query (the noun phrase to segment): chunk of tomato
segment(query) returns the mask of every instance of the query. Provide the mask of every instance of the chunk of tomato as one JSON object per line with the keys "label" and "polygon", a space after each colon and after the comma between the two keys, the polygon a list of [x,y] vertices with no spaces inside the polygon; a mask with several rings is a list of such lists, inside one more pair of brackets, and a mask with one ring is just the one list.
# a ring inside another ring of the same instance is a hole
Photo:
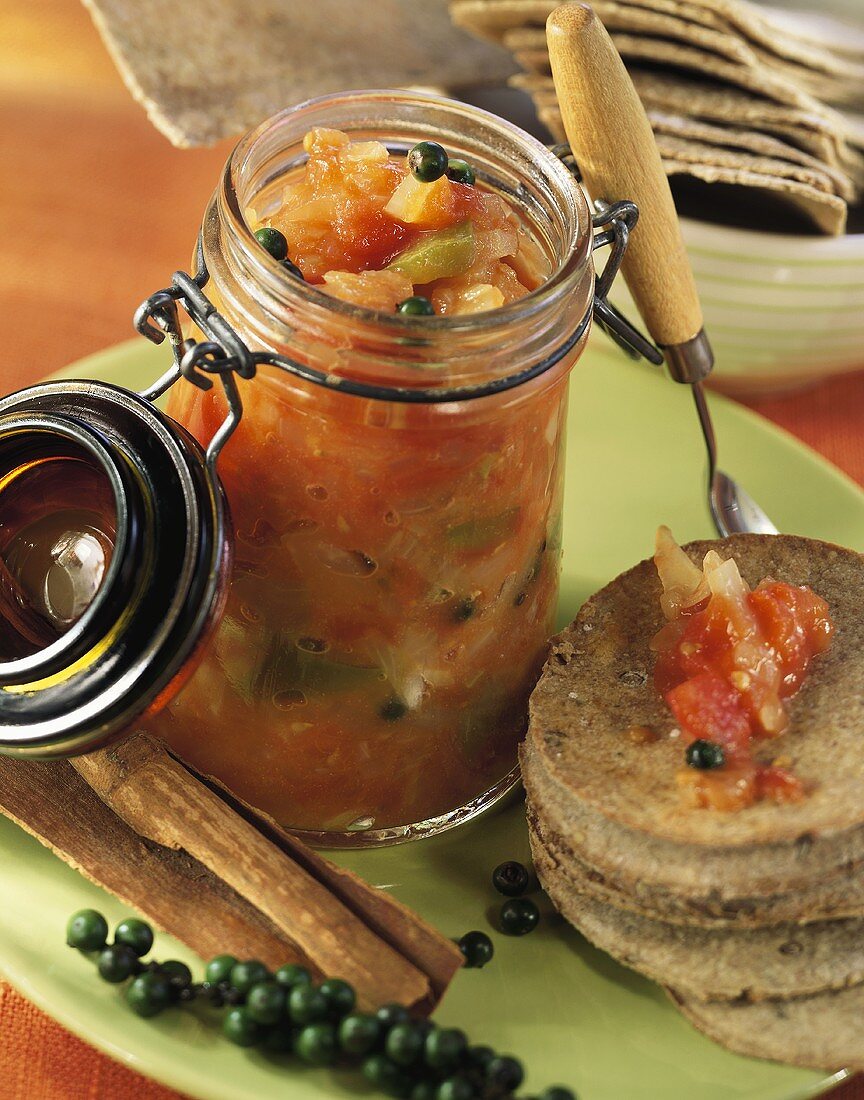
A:
{"label": "chunk of tomato", "polygon": [[719,744],[731,755],[745,751],[750,741],[750,722],[739,694],[733,687],[718,675],[706,672],[690,678],[668,692],[665,698],[682,730],[690,740],[705,739]]}
{"label": "chunk of tomato", "polygon": [[780,582],[769,582],[761,585],[750,595],[749,599],[766,641],[779,654],[783,675],[783,682],[780,693],[784,698],[793,695],[801,687],[811,657],[827,649],[833,632],[826,602],[809,589]]}

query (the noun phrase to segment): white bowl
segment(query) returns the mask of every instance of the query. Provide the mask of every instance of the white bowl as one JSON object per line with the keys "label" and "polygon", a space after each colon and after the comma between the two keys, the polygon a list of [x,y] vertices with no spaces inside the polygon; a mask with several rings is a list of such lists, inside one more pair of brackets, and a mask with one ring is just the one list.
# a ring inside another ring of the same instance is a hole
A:
{"label": "white bowl", "polygon": [[[682,227],[703,307],[706,328],[717,358],[711,382],[719,389],[742,396],[777,392],[813,385],[833,375],[864,368],[864,233],[831,238],[782,235],[682,219]],[[639,319],[622,279],[617,279],[612,299],[632,319]]]}

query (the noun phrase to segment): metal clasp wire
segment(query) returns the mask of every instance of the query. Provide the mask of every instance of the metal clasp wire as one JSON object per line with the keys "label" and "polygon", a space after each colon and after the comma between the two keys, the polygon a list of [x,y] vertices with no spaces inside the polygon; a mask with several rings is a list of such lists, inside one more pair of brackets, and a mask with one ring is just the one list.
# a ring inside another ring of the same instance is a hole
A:
{"label": "metal clasp wire", "polygon": [[[217,374],[224,391],[229,411],[207,447],[206,462],[208,471],[213,478],[218,456],[242,418],[243,408],[234,373],[248,379],[256,374],[255,357],[236,332],[218,312],[202,290],[209,279],[200,236],[196,248],[196,273],[194,278],[181,271],[175,272],[171,287],[158,291],[145,300],[134,315],[134,323],[138,332],[155,344],[161,344],[167,335],[171,342],[174,363],[170,369],[139,395],[151,402],[157,400],[182,376],[202,390],[212,389],[213,381],[206,375]],[[209,339],[200,342],[183,337],[177,301],[181,301],[190,318]]]}
{"label": "metal clasp wire", "polygon": [[[593,238],[592,252],[607,245],[612,247],[603,269],[596,277],[593,308],[593,317],[599,328],[633,359],[644,358],[655,365],[663,365],[663,353],[608,301],[608,295],[619,270],[629,242],[629,237],[638,220],[639,212],[635,203],[625,200],[610,204],[599,198],[594,203],[593,228],[600,231]],[[558,157],[577,182],[581,183],[581,176],[569,145],[563,142],[550,148],[554,155]]]}

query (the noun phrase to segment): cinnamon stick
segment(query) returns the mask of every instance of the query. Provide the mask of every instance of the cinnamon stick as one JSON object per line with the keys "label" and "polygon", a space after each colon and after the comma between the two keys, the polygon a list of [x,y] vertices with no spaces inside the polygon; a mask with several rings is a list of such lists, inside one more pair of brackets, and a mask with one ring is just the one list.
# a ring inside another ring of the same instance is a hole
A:
{"label": "cinnamon stick", "polygon": [[199,779],[212,789],[238,813],[256,826],[260,831],[321,882],[347,906],[360,916],[377,934],[428,975],[436,1001],[443,994],[453,977],[463,964],[463,956],[455,942],[444,937],[391,895],[380,889],[371,889],[365,881],[346,869],[338,867],[292,835],[271,817],[247,804],[212,778],[198,775]]}
{"label": "cinnamon stick", "polygon": [[360,1003],[367,1007],[390,1001],[429,1008],[438,999],[462,960],[457,949],[407,909],[351,875],[330,865],[270,821],[195,775],[169,753],[161,742],[143,733],[134,735],[117,746],[75,759],[74,766],[104,802],[136,832],[165,847],[184,850],[250,902],[323,973],[343,977],[355,986]]}
{"label": "cinnamon stick", "polygon": [[261,913],[188,853],[168,849],[141,838],[101,801],[67,761],[29,761],[0,756],[0,811],[94,883],[109,890],[133,910],[146,916],[155,926],[179,939],[204,959],[226,951],[239,957],[256,957],[272,968],[291,961],[309,965],[309,961],[297,951],[296,945]]}

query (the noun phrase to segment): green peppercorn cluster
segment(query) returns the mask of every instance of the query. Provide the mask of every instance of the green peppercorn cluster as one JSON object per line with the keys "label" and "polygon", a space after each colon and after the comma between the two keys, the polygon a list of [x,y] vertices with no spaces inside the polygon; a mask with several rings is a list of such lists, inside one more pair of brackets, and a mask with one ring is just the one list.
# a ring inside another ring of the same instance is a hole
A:
{"label": "green peppercorn cluster", "polygon": [[[509,860],[497,865],[492,874],[492,884],[497,891],[509,899],[498,909],[496,922],[498,930],[510,936],[522,936],[534,930],[540,919],[539,909],[531,899],[522,896],[535,884],[531,875],[524,865],[514,860]],[[494,944],[486,932],[473,930],[466,933],[456,942],[463,955],[465,968],[479,969],[491,961],[494,955]]]}
{"label": "green peppercorn cluster", "polygon": [[[355,990],[338,977],[316,982],[307,968],[289,963],[272,972],[259,960],[240,960],[229,954],[215,956],[206,966],[203,981],[195,983],[188,967],[178,960],[143,962],[153,945],[153,932],[144,921],[129,919],[116,926],[113,943],[108,943],[109,926],[102,915],[91,909],[73,914],[67,925],[67,944],[81,951],[96,954],[99,974],[112,984],[130,980],[125,995],[132,1010],[142,1017],[152,1017],[173,1006],[198,1000],[227,1009],[221,1023],[224,1036],[238,1047],[255,1047],[271,1054],[293,1054],[299,1061],[314,1066],[357,1065],[365,1080],[396,1100],[508,1100],[524,1082],[522,1062],[485,1046],[471,1046],[463,1030],[439,1027],[429,1019],[414,1016],[400,1004],[385,1004],[373,1013],[357,1011]],[[538,1100],[577,1100],[570,1090],[557,1085],[543,1092]]]}

